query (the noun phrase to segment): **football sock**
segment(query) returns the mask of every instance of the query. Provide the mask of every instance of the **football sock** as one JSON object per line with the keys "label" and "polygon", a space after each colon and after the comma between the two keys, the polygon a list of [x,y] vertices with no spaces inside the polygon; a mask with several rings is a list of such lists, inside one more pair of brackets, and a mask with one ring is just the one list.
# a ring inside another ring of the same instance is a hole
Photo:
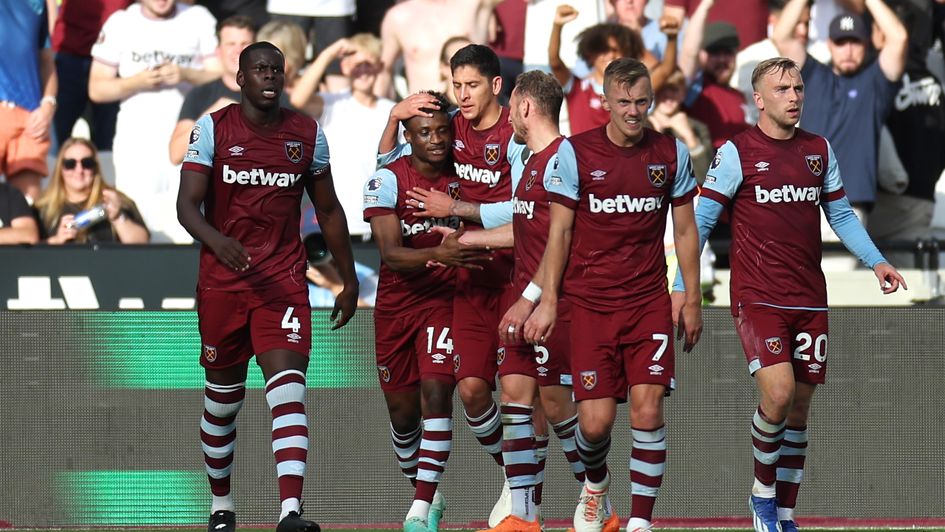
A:
{"label": "football sock", "polygon": [[652,430],[631,429],[633,444],[630,463],[631,496],[631,517],[648,522],[652,519],[653,508],[661,485],[665,469],[667,451],[665,426]]}
{"label": "football sock", "polygon": [[494,401],[483,415],[476,417],[471,417],[467,412],[465,415],[467,423],[470,428],[479,442],[493,458],[499,466],[503,466],[502,455],[502,426],[499,409]]}
{"label": "football sock", "polygon": [[548,451],[549,438],[548,435],[535,436],[534,446],[534,450],[537,462],[537,468],[535,478],[535,492],[534,499],[536,505],[540,505],[542,501],[543,484],[545,467]]}
{"label": "football sock", "polygon": [[585,479],[585,475],[584,466],[578,454],[575,439],[575,428],[577,425],[577,413],[570,418],[552,425],[553,429],[559,440],[563,451],[570,465],[573,475],[579,482],[583,483]]}
{"label": "football sock", "polygon": [[291,512],[300,510],[302,490],[306,468],[308,445],[308,429],[305,408],[305,375],[299,370],[291,369],[277,373],[266,382],[266,399],[272,414],[272,448],[275,458],[281,504],[280,521]]}
{"label": "football sock", "polygon": [[752,494],[759,497],[768,498],[774,498],[776,494],[775,489],[777,463],[779,456],[785,429],[785,421],[776,424],[768,418],[759,406],[754,414],[751,428],[754,462],[754,483],[752,489]]}
{"label": "football sock", "polygon": [[585,439],[578,424],[575,430],[575,435],[577,450],[585,469],[587,483],[590,488],[596,491],[604,488],[595,488],[603,483],[607,476],[608,472],[606,460],[609,451],[611,440],[609,435],[599,442],[591,442]]}
{"label": "football sock", "polygon": [[415,429],[404,434],[398,433],[391,423],[390,430],[392,443],[398,462],[400,468],[405,477],[415,483],[417,471],[422,430],[422,425],[418,425]]}
{"label": "football sock", "polygon": [[243,403],[245,395],[245,382],[229,385],[223,385],[205,382],[205,406],[200,425],[200,436],[204,459],[212,496],[211,513],[223,510],[234,511],[234,506],[230,490],[230,483],[236,439],[236,417]]}
{"label": "football sock", "polygon": [[506,476],[511,490],[512,500],[511,514],[527,519],[528,514],[533,512],[533,493],[536,481],[537,463],[534,439],[534,426],[532,422],[533,406],[511,403],[502,403],[501,412],[502,432],[503,436],[501,445]]}
{"label": "football sock", "polygon": [[782,519],[780,513],[783,508],[788,516],[783,520],[793,520],[793,509],[795,508],[800,484],[803,477],[808,441],[807,426],[796,427],[786,426],[784,436],[781,445],[780,455],[777,462],[777,470],[776,493],[779,510],[779,519]]}
{"label": "football sock", "polygon": [[[423,419],[423,430],[419,453],[419,460],[416,480],[415,501],[422,501],[426,503],[426,511],[428,511],[450,454],[452,442],[452,420],[448,417],[431,417]],[[426,518],[428,514],[424,513],[422,517]]]}

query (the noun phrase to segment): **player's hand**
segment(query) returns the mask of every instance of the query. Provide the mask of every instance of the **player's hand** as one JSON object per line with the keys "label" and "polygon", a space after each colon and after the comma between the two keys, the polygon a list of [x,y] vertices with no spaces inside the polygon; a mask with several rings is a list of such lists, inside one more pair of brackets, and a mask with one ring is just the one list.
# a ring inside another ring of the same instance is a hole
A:
{"label": "player's hand", "polygon": [[525,322],[531,314],[536,305],[523,297],[519,297],[519,299],[508,309],[500,322],[498,329],[500,340],[507,345],[519,344],[523,342],[524,338],[523,330]]}
{"label": "player's hand", "polygon": [[700,338],[703,326],[701,310],[701,301],[693,303],[683,303],[682,307],[679,312],[677,322],[677,339],[685,339],[683,351],[687,353],[691,351]]}
{"label": "player's hand", "polygon": [[49,243],[56,244],[62,244],[73,240],[77,237],[78,230],[73,226],[75,218],[73,214],[66,214],[61,217],[56,231],[56,235],[49,239]]}
{"label": "player's hand", "polygon": [[483,269],[481,263],[486,262],[492,259],[492,255],[490,251],[472,247],[461,243],[460,239],[466,230],[461,222],[459,229],[447,236],[438,247],[434,249],[435,256],[433,260],[447,266],[453,266],[471,269]]}
{"label": "player's hand", "polygon": [[670,295],[671,299],[671,312],[674,326],[678,326],[679,316],[685,300],[685,292],[681,291],[672,291]]}
{"label": "player's hand", "polygon": [[431,233],[436,233],[441,235],[441,243],[451,234],[457,230],[452,228],[444,226],[432,226],[428,232]]}
{"label": "player's hand", "polygon": [[879,281],[880,287],[884,294],[889,294],[897,291],[901,285],[904,290],[909,290],[902,275],[892,266],[888,263],[882,262],[873,267],[874,273]]}
{"label": "player's hand", "polygon": [[429,190],[419,187],[415,187],[411,190],[407,190],[406,193],[408,197],[407,204],[417,209],[414,215],[420,217],[433,217],[442,218],[450,216],[450,210],[454,201],[447,193],[430,188]]}
{"label": "player's hand", "polygon": [[556,9],[553,21],[553,25],[562,26],[574,20],[578,17],[579,13],[574,7],[566,4],[561,4]]}
{"label": "player's hand", "polygon": [[551,335],[554,329],[557,311],[557,301],[552,302],[544,298],[542,298],[538,305],[525,322],[523,329],[525,342],[536,345],[543,344]]}
{"label": "player's hand", "polygon": [[415,116],[432,117],[432,115],[420,109],[427,108],[438,109],[439,105],[435,97],[428,93],[422,92],[420,93],[412,94],[399,102],[391,109],[390,116],[390,120],[404,121]]}
{"label": "player's hand", "polygon": [[680,29],[680,21],[676,18],[672,16],[662,16],[659,20],[659,28],[661,32],[671,39],[678,36]]}
{"label": "player's hand", "polygon": [[350,321],[357,307],[359,295],[359,287],[356,283],[354,286],[346,286],[336,297],[334,306],[330,316],[331,322],[331,331],[342,327]]}
{"label": "player's hand", "polygon": [[221,234],[218,239],[208,244],[220,261],[235,271],[245,271],[249,269],[251,258],[239,241],[233,238],[227,237]]}

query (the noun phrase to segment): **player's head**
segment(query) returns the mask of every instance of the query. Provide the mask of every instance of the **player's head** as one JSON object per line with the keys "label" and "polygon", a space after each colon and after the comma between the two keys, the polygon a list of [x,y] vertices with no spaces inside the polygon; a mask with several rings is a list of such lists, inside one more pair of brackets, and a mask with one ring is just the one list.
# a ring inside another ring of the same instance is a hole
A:
{"label": "player's head", "polygon": [[610,123],[625,137],[634,143],[642,137],[644,125],[650,105],[653,100],[653,92],[649,73],[645,65],[638,60],[630,58],[619,58],[609,64],[604,73],[604,96],[603,105],[610,115]]}
{"label": "player's head", "polygon": [[[806,45],[809,36],[810,14],[813,0],[808,0],[803,8],[800,16],[793,33],[793,37]],[[789,0],[768,0],[768,6],[769,12],[768,23],[769,27],[775,27],[779,20],[788,1]]]}
{"label": "player's head", "polygon": [[834,18],[830,23],[828,45],[834,70],[839,74],[845,76],[853,75],[860,70],[864,63],[871,30],[862,17],[855,13],[842,13]]}
{"label": "player's head", "polygon": [[264,110],[279,106],[279,101],[284,89],[285,79],[285,59],[281,51],[274,44],[264,41],[249,44],[241,53],[239,60],[239,70],[237,74],[237,83],[241,88],[242,100],[259,109]]}
{"label": "player's head", "polygon": [[138,0],[143,13],[150,18],[169,18],[173,16],[176,11],[176,0]]}
{"label": "player's head", "polygon": [[735,72],[735,61],[737,52],[740,46],[740,42],[737,31],[734,25],[728,22],[716,21],[706,25],[699,55],[704,72],[708,74],[720,84],[727,85]]}
{"label": "player's head", "polygon": [[216,54],[222,65],[224,72],[230,76],[235,76],[239,66],[239,56],[243,49],[254,42],[256,33],[254,24],[252,19],[245,15],[232,15],[218,23],[217,28],[218,45]]}
{"label": "player's head", "polygon": [[629,57],[638,58],[642,56],[645,49],[641,36],[636,32],[620,24],[604,23],[588,27],[577,36],[577,55],[596,71],[603,72],[612,61],[620,57]]}
{"label": "player's head", "polygon": [[525,143],[529,130],[529,126],[537,120],[557,124],[559,120],[560,111],[563,100],[563,94],[561,86],[553,76],[537,70],[532,70],[518,75],[510,100],[510,121],[513,127],[516,142]]}
{"label": "player's head", "polygon": [[427,163],[435,165],[441,164],[448,160],[451,154],[453,138],[452,129],[448,112],[449,103],[444,94],[433,91],[427,91],[437,99],[438,108],[421,108],[422,111],[433,116],[414,116],[403,122],[405,140],[410,144],[413,156]]}
{"label": "player's head", "polygon": [[799,121],[804,99],[804,88],[800,70],[795,62],[789,58],[778,57],[763,61],[756,66],[751,76],[754,102],[760,113],[759,121],[769,123],[780,129],[793,128]]}
{"label": "player's head", "polygon": [[381,70],[380,56],[381,52],[381,40],[371,33],[358,33],[348,39],[352,48],[351,52],[344,56],[340,62],[341,73],[350,80],[352,92],[371,93],[378,75]]}
{"label": "player's head", "polygon": [[469,44],[456,52],[450,59],[450,66],[452,77],[452,85],[454,96],[462,114],[466,119],[475,122],[490,108],[499,106],[497,97],[501,90],[502,79],[500,73],[500,65],[498,57],[492,49],[486,46],[477,44]]}

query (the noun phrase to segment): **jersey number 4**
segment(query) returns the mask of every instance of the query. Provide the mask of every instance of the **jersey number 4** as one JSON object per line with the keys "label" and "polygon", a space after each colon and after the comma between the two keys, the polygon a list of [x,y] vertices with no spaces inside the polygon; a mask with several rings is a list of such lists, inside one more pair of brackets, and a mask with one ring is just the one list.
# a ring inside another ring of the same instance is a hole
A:
{"label": "jersey number 4", "polygon": [[299,320],[297,317],[293,316],[294,311],[294,307],[287,307],[280,326],[284,329],[290,329],[296,334],[301,328]]}

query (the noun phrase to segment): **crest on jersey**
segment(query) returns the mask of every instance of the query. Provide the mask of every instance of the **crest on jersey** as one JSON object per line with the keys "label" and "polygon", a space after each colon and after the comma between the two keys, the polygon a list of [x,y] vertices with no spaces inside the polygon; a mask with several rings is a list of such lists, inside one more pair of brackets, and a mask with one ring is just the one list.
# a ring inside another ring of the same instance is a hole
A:
{"label": "crest on jersey", "polygon": [[450,197],[454,200],[460,200],[460,182],[453,182],[448,184],[448,192]]}
{"label": "crest on jersey", "polygon": [[286,155],[290,162],[297,163],[301,161],[303,154],[303,149],[302,142],[298,141],[285,141],[285,149]]}
{"label": "crest on jersey", "polygon": [[391,376],[391,372],[387,366],[379,365],[377,368],[380,379],[385,383],[390,382]]}
{"label": "crest on jersey", "polygon": [[525,190],[527,191],[531,189],[534,185],[537,177],[538,171],[536,170],[531,170],[529,177],[525,184]]}
{"label": "crest on jersey", "polygon": [[204,355],[205,359],[209,362],[214,362],[217,358],[217,348],[206,344],[205,343],[203,347]]}
{"label": "crest on jersey", "polygon": [[596,371],[583,371],[580,373],[581,383],[585,390],[591,390],[597,386],[598,380]]}
{"label": "crest on jersey", "polygon": [[770,337],[765,340],[765,344],[768,350],[772,353],[776,355],[782,353],[782,342],[780,337]]}
{"label": "crest on jersey", "polygon": [[664,164],[651,164],[647,166],[647,174],[650,181],[655,187],[661,187],[666,183],[667,175],[667,166]]}
{"label": "crest on jersey", "polygon": [[812,173],[816,176],[821,176],[823,169],[823,163],[821,155],[809,155],[805,156],[808,167]]}
{"label": "crest on jersey", "polygon": [[500,144],[496,143],[486,143],[484,149],[484,159],[487,164],[491,165],[495,165],[499,161],[500,155]]}
{"label": "crest on jersey", "polygon": [[454,373],[458,373],[460,369],[461,363],[460,355],[459,354],[455,354],[453,358],[453,367]]}
{"label": "crest on jersey", "polygon": [[502,365],[505,359],[506,355],[506,351],[504,347],[499,347],[497,351],[497,365]]}

